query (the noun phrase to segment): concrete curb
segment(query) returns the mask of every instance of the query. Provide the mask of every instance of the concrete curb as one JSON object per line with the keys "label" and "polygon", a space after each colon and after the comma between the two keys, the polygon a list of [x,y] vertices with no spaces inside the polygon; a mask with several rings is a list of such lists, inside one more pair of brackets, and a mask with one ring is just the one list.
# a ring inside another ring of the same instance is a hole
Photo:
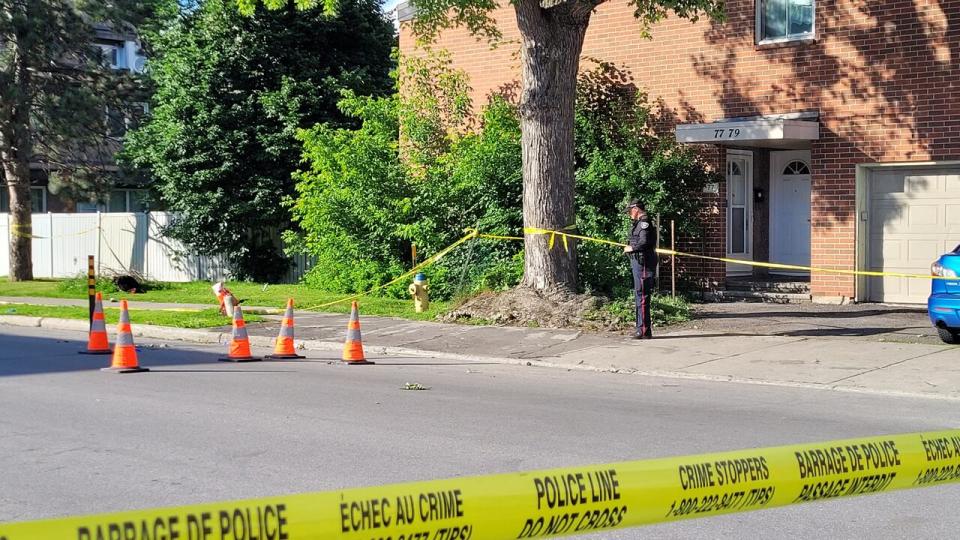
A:
{"label": "concrete curb", "polygon": [[0,321],[4,324],[11,326],[30,327],[40,327],[44,318],[30,316],[10,315],[3,315]]}
{"label": "concrete curb", "polygon": [[[391,346],[364,345],[365,352],[371,355],[429,357],[464,362],[489,363],[558,369],[645,376],[647,377],[785,387],[875,395],[955,401],[960,402],[960,396],[949,396],[822,384],[758,379],[669,371],[648,371],[625,367],[604,367],[582,364],[568,364],[530,359],[459,354]],[[232,333],[197,329],[185,329],[148,325],[133,325],[133,335],[144,338],[171,340],[204,344],[228,344]],[[61,330],[86,332],[89,328],[86,320],[8,315],[1,315],[0,325],[47,328]],[[315,340],[295,340],[296,350],[340,351],[343,345],[339,342]],[[249,336],[251,346],[272,347],[276,339],[264,336]]]}

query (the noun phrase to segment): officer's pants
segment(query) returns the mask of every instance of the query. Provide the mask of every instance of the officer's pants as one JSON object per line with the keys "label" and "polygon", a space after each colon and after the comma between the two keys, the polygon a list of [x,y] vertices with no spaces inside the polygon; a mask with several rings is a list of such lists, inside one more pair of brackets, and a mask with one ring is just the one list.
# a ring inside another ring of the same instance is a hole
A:
{"label": "officer's pants", "polygon": [[647,337],[652,337],[651,306],[651,297],[655,283],[655,279],[651,272],[645,269],[637,257],[630,257],[634,283],[636,310],[636,330],[637,334]]}

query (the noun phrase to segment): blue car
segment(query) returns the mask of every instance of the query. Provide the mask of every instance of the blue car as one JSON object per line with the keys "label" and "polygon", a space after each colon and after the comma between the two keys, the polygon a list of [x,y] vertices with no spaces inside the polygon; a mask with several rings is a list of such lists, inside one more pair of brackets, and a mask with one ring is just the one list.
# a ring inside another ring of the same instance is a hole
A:
{"label": "blue car", "polygon": [[945,343],[952,344],[960,343],[960,276],[960,245],[951,252],[943,255],[931,265],[931,275],[949,278],[958,278],[957,280],[945,279],[932,279],[931,294],[928,300],[928,313],[931,321],[938,331],[939,336]]}

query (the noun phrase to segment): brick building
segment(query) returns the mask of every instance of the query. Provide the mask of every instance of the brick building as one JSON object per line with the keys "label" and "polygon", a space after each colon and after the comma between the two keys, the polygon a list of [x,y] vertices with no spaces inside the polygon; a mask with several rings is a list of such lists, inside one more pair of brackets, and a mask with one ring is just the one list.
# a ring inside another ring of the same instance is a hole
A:
{"label": "brick building", "polygon": [[[726,171],[726,181],[702,197],[711,209],[710,239],[702,248],[708,255],[818,267],[855,268],[926,274],[936,257],[960,244],[960,0],[728,0],[726,22],[701,21],[694,23],[673,17],[651,28],[652,39],[644,39],[627,0],[608,0],[595,10],[586,38],[582,57],[611,62],[627,72],[652,99],[662,99],[674,116],[677,140],[716,150],[716,166]],[[519,36],[512,7],[506,3],[493,13],[506,42],[494,50],[461,28],[443,32],[436,46],[451,51],[456,66],[469,73],[476,103],[484,103],[488,94],[519,79]],[[799,272],[786,279],[809,282],[814,301],[835,302],[848,301],[923,302],[929,291],[929,281],[894,277],[866,278],[833,274]],[[719,264],[706,267],[707,276],[722,289],[746,273],[763,280],[762,270]],[[404,22],[415,16],[414,9],[399,6],[401,52],[412,52],[414,41]]]}

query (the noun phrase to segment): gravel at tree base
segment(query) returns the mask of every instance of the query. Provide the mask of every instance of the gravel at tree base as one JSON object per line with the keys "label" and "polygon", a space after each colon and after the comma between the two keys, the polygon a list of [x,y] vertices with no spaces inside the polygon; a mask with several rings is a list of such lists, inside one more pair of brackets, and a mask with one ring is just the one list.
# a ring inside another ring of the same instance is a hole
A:
{"label": "gravel at tree base", "polygon": [[520,287],[502,292],[484,292],[447,313],[442,319],[446,322],[457,322],[462,323],[473,321],[478,323],[511,326],[552,328],[576,328],[599,331],[621,331],[619,319],[601,309],[608,302],[607,298],[584,294],[575,294],[559,292],[543,292],[528,288]]}

